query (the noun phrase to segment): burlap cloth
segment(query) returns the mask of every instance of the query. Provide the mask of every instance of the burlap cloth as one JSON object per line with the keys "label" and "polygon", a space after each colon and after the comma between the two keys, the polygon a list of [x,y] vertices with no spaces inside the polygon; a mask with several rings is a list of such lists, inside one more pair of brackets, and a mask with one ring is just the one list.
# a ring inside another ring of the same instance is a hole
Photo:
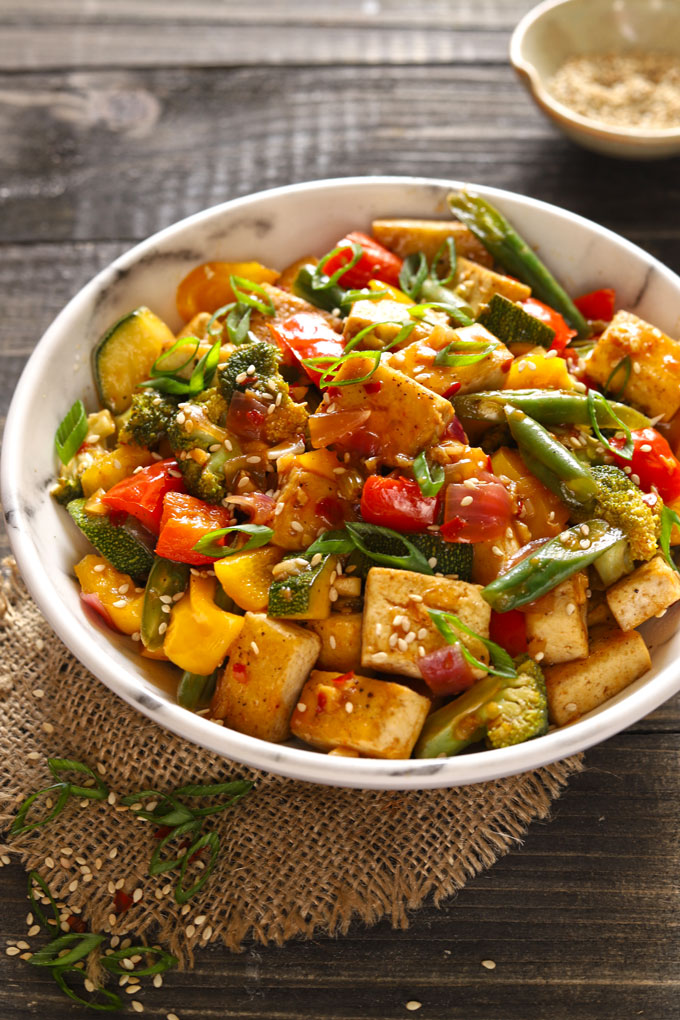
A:
{"label": "burlap cloth", "polygon": [[[27,867],[40,870],[56,897],[78,907],[92,930],[153,937],[188,963],[196,946],[219,939],[236,951],[246,938],[280,944],[294,936],[346,932],[354,917],[370,925],[387,916],[394,927],[407,927],[409,913],[431,895],[438,905],[519,841],[532,819],[545,818],[570,775],[584,767],[580,756],[509,779],[467,787],[416,792],[375,792],[315,786],[259,772],[225,760],[164,731],[126,705],[86,671],[48,627],[10,564],[0,595],[0,830],[4,831],[23,798],[51,782],[45,759],[50,756],[70,757],[103,768],[105,782],[120,796],[146,787],[169,791],[185,783],[223,782],[227,777],[253,777],[257,787],[236,808],[206,820],[220,835],[221,851],[217,867],[203,888],[181,912],[173,898],[174,873],[148,878],[148,863],[155,845],[151,826],[118,805],[73,799],[57,819],[32,833],[8,841],[1,852],[16,851]],[[123,878],[126,892],[142,889],[142,897],[112,925],[113,888]]]}

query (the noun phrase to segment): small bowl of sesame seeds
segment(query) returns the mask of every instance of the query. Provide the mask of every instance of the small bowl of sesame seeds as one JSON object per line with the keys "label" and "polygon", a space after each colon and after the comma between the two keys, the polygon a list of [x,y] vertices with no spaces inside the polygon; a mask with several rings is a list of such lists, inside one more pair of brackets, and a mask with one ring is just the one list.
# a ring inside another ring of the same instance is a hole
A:
{"label": "small bowl of sesame seeds", "polygon": [[675,0],[547,0],[529,12],[516,27],[510,43],[510,60],[537,105],[570,139],[587,148],[613,157],[632,159],[656,159],[680,154],[680,4]]}

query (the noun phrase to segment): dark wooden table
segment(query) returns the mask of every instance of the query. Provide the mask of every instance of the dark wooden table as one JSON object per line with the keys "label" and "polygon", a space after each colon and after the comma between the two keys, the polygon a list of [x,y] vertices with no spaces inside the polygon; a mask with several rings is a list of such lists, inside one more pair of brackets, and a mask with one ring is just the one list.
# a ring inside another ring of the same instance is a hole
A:
{"label": "dark wooden table", "polygon": [[[141,238],[198,209],[266,187],[314,178],[379,173],[439,175],[502,186],[562,205],[612,227],[680,271],[680,160],[638,165],[609,161],[573,147],[540,116],[516,80],[506,58],[509,32],[531,3],[526,0],[263,0],[251,6],[230,0],[2,0],[0,7],[0,353],[2,418],[26,358],[52,317],[94,272]],[[200,953],[195,971],[168,976],[163,990],[145,995],[145,1015],[160,1018],[172,1010],[184,1020],[208,1018],[390,1020],[416,1015],[424,1020],[623,1020],[638,1017],[672,1020],[680,1016],[680,959],[677,921],[679,864],[678,832],[680,703],[677,698],[629,730],[588,753],[586,770],[557,804],[552,821],[533,826],[524,843],[440,910],[428,905],[414,916],[407,932],[355,925],[346,938],[294,942],[282,948],[251,947],[238,956],[215,947]],[[46,1017],[60,1020],[86,1014],[60,996],[49,976],[1,953],[0,958],[0,1020]],[[24,876],[14,864],[0,871],[0,946],[25,936]],[[415,1015],[405,1009],[410,999],[423,1004]]]}

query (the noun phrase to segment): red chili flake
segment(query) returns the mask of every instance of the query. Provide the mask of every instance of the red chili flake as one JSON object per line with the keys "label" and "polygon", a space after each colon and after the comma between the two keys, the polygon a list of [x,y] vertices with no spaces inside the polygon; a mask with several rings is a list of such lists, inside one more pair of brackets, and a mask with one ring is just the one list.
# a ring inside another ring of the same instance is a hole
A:
{"label": "red chili flake", "polygon": [[72,932],[82,933],[88,930],[84,919],[75,915],[70,915],[66,920],[66,922]]}
{"label": "red chili flake", "polygon": [[366,383],[364,387],[366,393],[369,394],[377,393],[381,390],[383,383],[378,380],[373,380],[373,381]]}
{"label": "red chili flake", "polygon": [[133,905],[133,898],[123,890],[117,890],[114,896],[114,909],[117,914],[121,914],[128,910]]}
{"label": "red chili flake", "polygon": [[244,684],[248,682],[247,669],[245,665],[241,663],[235,663],[233,667],[233,671],[235,678],[239,683]]}
{"label": "red chili flake", "polygon": [[449,387],[443,394],[444,399],[448,399],[456,394],[460,389],[462,384],[458,381],[454,381]]}
{"label": "red chili flake", "polygon": [[319,714],[324,711],[327,703],[327,695],[323,692],[318,692],[317,697],[317,701],[316,714]]}
{"label": "red chili flake", "polygon": [[351,670],[342,675],[333,678],[333,683],[340,684],[353,679],[354,677],[354,671]]}
{"label": "red chili flake", "polygon": [[331,401],[337,397],[341,396],[342,391],[340,387],[327,387],[326,391]]}
{"label": "red chili flake", "polygon": [[458,418],[455,415],[449,423],[445,432],[445,439],[454,439],[462,443],[467,444],[468,438]]}
{"label": "red chili flake", "polygon": [[167,826],[160,826],[153,834],[153,838],[162,839],[166,836],[172,831],[171,827]]}
{"label": "red chili flake", "polygon": [[508,373],[513,362],[514,358],[510,357],[508,360],[504,361],[500,367],[503,373]]}

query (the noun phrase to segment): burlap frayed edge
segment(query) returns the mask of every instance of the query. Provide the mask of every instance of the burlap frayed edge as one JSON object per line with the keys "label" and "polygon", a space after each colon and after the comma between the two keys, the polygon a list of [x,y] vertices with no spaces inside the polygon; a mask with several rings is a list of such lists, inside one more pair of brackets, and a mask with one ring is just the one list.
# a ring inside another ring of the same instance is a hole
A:
{"label": "burlap frayed edge", "polygon": [[[0,597],[0,648],[16,652],[0,674],[0,694],[8,710],[0,727],[0,767],[6,774],[0,801],[0,823],[7,828],[20,801],[47,781],[46,757],[65,754],[94,764],[94,757],[106,766],[106,782],[120,795],[146,784],[169,790],[183,782],[220,781],[226,772],[254,779],[258,789],[233,812],[215,819],[225,853],[222,861],[186,916],[168,895],[156,898],[167,878],[149,879],[145,869],[150,855],[148,832],[121,810],[89,801],[85,815],[70,807],[46,829],[8,841],[2,851],[17,853],[27,868],[40,870],[58,898],[80,908],[93,930],[140,935],[163,943],[185,964],[192,962],[194,948],[218,938],[234,951],[247,939],[280,945],[292,937],[345,934],[355,918],[370,926],[387,917],[395,928],[407,928],[410,915],[430,896],[437,907],[518,843],[532,820],[545,818],[571,776],[584,768],[582,755],[509,779],[457,789],[409,792],[344,790],[299,783],[230,763],[157,728],[93,679],[53,634],[28,595],[12,561],[5,561],[5,578]],[[111,926],[111,884],[123,871],[126,891],[143,888],[143,899]],[[75,872],[58,848],[78,846],[84,859],[102,861],[95,881],[72,888]],[[30,746],[41,759],[12,769],[12,751]],[[38,721],[49,717],[50,704],[64,724],[61,732],[45,733]],[[111,754],[111,732],[116,721],[127,736]],[[37,673],[46,696],[39,701],[29,696]],[[208,920],[187,935],[187,921],[204,914]],[[34,645],[40,646],[41,661],[36,668]],[[111,846],[118,851],[115,861],[107,856]],[[54,867],[46,870],[45,857],[54,859]],[[9,741],[10,724],[20,729]],[[150,746],[155,756],[151,765],[147,759]],[[202,937],[210,923],[210,938]]]}

